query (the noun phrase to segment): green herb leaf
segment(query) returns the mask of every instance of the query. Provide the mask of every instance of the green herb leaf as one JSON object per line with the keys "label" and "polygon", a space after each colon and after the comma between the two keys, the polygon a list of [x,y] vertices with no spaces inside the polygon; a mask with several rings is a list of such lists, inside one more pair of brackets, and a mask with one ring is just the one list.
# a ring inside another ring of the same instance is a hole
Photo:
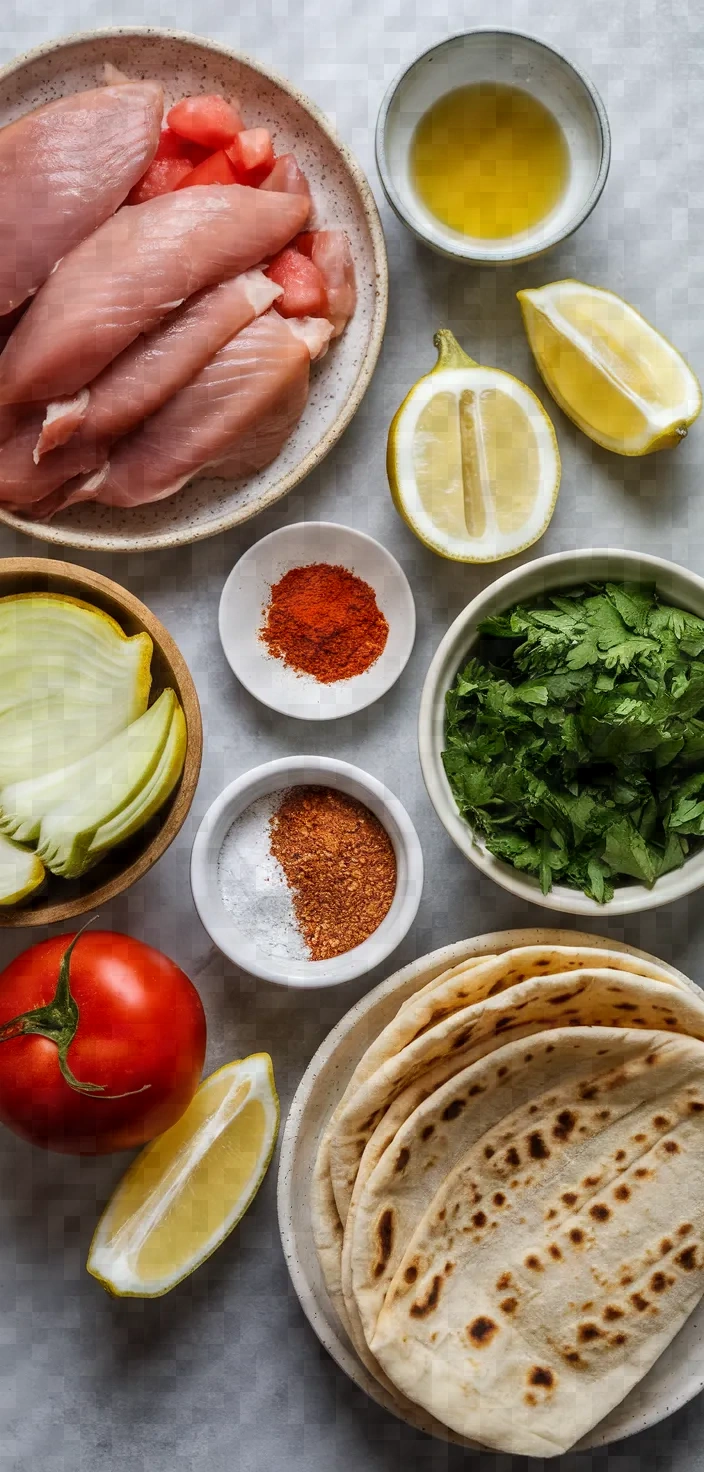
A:
{"label": "green herb leaf", "polygon": [[459,809],[495,856],[536,877],[545,892],[556,882],[579,888],[602,903],[612,897],[615,884],[629,879],[648,884],[683,863],[691,844],[704,840],[704,657],[704,619],[661,603],[653,587],[610,583],[574,588],[485,619],[476,653],[460,671],[446,701],[445,769]]}

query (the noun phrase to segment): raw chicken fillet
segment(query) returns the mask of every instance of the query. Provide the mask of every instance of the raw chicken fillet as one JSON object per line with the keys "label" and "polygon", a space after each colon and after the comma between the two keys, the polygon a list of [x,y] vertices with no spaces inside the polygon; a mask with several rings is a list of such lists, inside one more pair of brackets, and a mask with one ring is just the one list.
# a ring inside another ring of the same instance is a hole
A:
{"label": "raw chicken fillet", "polygon": [[147,168],[157,149],[163,106],[162,88],[154,82],[125,83],[75,94],[48,104],[0,130],[0,316],[10,312],[41,286],[59,261],[112,215]]}
{"label": "raw chicken fillet", "polygon": [[[20,507],[36,503],[79,473],[90,471],[104,463],[109,445],[155,412],[198,373],[228,340],[273,304],[281,290],[259,271],[255,269],[195,295],[150,334],[139,338],[110,364],[90,386],[72,398],[51,402],[42,423],[43,409],[34,409],[0,444],[0,501]],[[17,409],[0,410],[0,432],[4,412],[12,429],[11,415],[17,417]]]}
{"label": "raw chicken fillet", "polygon": [[307,399],[311,356],[321,352],[332,334],[329,322],[291,325],[271,310],[247,327],[222,348],[195,379],[171,399],[137,431],[119,442],[103,472],[98,472],[65,503],[88,499],[125,507],[170,497],[197,473],[226,460],[228,475],[253,473],[276,457],[301,415]]}
{"label": "raw chicken fillet", "polygon": [[24,314],[0,359],[0,404],[74,396],[140,335],[153,329],[166,315],[194,293],[252,267],[279,251],[301,228],[309,212],[309,200],[302,195],[267,192],[237,185],[213,185],[160,196],[140,205],[124,207],[60,263]]}

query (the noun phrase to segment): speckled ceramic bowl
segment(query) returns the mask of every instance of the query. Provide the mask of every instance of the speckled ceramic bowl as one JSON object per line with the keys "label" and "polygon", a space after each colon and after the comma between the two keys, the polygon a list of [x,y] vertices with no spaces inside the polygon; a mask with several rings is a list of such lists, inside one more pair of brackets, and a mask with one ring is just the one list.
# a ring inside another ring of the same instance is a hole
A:
{"label": "speckled ceramic bowl", "polygon": [[237,483],[210,478],[198,478],[173,498],[127,511],[90,504],[60,514],[49,525],[35,525],[0,508],[1,521],[57,545],[116,551],[150,550],[201,540],[243,522],[283,496],[313,470],[335,444],[357,410],[371,378],[380,351],[386,316],[388,287],[386,253],[379,216],[366,178],[345,145],[337,141],[324,115],[293,86],[252,61],[213,42],[183,33],[145,28],[115,29],[60,39],[16,59],[0,72],[0,127],[52,98],[100,84],[106,60],[136,79],[154,77],[164,84],[167,108],[186,93],[217,92],[238,97],[247,125],[269,125],[278,152],[294,151],[311,185],[318,226],[343,226],[350,238],[357,271],[358,307],[344,334],[312,372],[310,397],[300,423],[275,462],[256,476]]}

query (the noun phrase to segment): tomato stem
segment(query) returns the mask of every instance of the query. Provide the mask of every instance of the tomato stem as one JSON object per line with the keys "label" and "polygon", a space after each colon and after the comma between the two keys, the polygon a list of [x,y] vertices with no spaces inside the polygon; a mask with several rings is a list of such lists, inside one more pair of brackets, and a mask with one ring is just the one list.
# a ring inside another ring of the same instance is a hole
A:
{"label": "tomato stem", "polygon": [[22,1036],[35,1035],[45,1037],[56,1044],[59,1066],[64,1081],[77,1092],[93,1095],[100,1095],[106,1099],[116,1099],[142,1092],[151,1086],[147,1083],[139,1089],[117,1094],[105,1094],[105,1085],[79,1081],[67,1062],[67,1052],[76,1034],[79,1022],[79,1009],[70,989],[70,964],[73,951],[78,941],[94,917],[90,918],[73,938],[62,957],[56,990],[52,1001],[47,1005],[30,1010],[0,1025],[0,1043]]}

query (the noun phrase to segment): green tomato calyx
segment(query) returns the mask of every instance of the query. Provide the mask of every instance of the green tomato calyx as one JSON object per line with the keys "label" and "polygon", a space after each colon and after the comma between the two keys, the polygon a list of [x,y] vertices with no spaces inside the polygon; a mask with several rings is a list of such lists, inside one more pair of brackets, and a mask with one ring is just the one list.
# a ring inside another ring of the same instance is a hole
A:
{"label": "green tomato calyx", "polygon": [[79,1081],[71,1070],[67,1058],[68,1050],[75,1037],[79,1023],[79,1009],[70,987],[70,962],[75,946],[92,920],[88,920],[70,943],[62,957],[56,990],[52,1001],[46,1005],[28,1011],[0,1025],[0,1043],[22,1036],[36,1035],[46,1038],[56,1045],[61,1074],[66,1083],[77,1092],[90,1095],[98,1095],[106,1099],[116,1099],[142,1092],[151,1086],[147,1083],[139,1089],[117,1094],[105,1094],[105,1085]]}

